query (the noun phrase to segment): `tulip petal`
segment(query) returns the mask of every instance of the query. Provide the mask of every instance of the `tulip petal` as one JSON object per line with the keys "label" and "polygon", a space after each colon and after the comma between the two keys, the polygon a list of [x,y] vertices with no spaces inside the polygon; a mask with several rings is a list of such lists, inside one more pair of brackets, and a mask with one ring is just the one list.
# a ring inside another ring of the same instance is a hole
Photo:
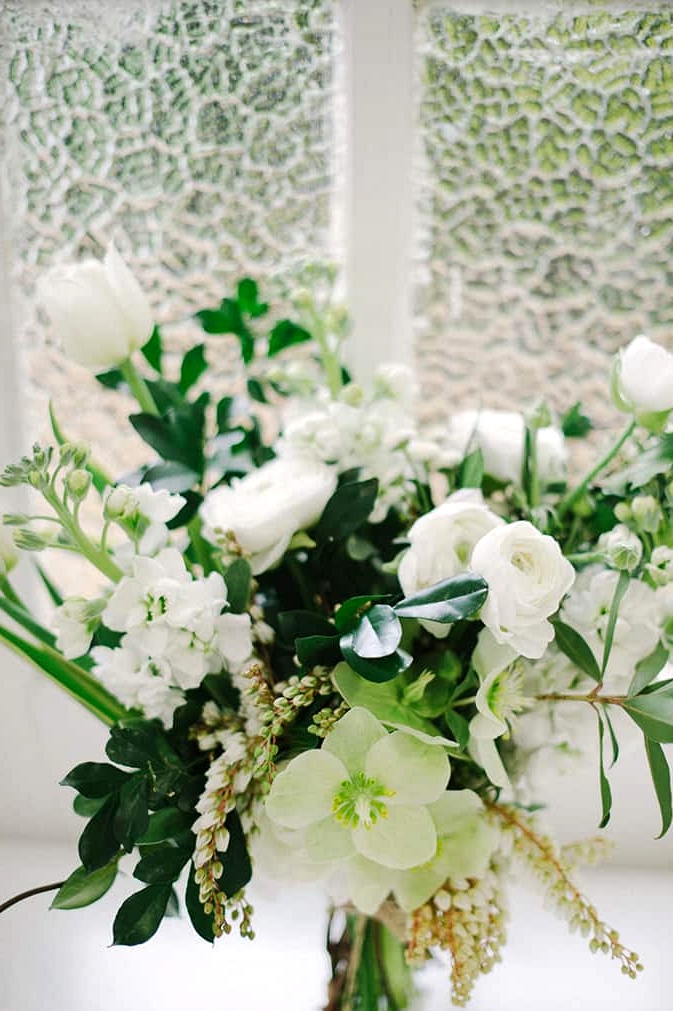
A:
{"label": "tulip petal", "polygon": [[380,740],[388,737],[387,732],[380,722],[367,710],[362,707],[355,707],[339,720],[325,738],[322,749],[336,756],[346,767],[351,776],[364,770],[366,756],[370,749]]}
{"label": "tulip petal", "polygon": [[369,827],[359,826],[353,833],[353,839],[358,852],[372,861],[394,869],[407,869],[426,863],[435,855],[437,843],[436,831],[431,816],[425,807],[400,805],[388,809],[388,816],[379,819]]}
{"label": "tulip petal", "polygon": [[387,802],[392,805],[403,804],[427,804],[437,800],[445,788],[450,776],[449,761],[443,748],[428,744],[402,731],[397,731],[376,742],[370,749],[365,762],[365,775],[381,782],[386,789],[394,792]]}
{"label": "tulip petal", "polygon": [[333,798],[341,783],[349,778],[347,769],[337,757],[322,750],[307,751],[294,758],[284,770],[276,775],[266,802],[266,812],[272,820],[287,828],[302,828],[326,818],[331,812]]}

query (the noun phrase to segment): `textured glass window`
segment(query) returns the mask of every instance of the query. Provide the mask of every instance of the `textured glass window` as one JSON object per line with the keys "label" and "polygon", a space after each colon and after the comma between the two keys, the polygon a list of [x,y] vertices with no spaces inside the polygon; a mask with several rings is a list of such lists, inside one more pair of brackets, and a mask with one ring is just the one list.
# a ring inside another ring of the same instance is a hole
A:
{"label": "textured glass window", "polygon": [[671,347],[673,335],[673,11],[669,3],[634,4],[639,10],[614,11],[616,4],[585,4],[581,14],[577,4],[510,4],[499,13],[483,3],[419,3],[416,72],[420,80],[420,280],[416,288],[417,350],[428,417],[441,417],[455,401],[510,406],[549,390],[558,405],[584,397],[602,421],[615,416],[604,404],[608,353],[643,330]]}
{"label": "textured glass window", "polygon": [[[111,401],[79,368],[66,365],[35,322],[31,296],[36,277],[52,263],[98,254],[113,236],[153,299],[159,321],[185,319],[194,308],[218,301],[243,270],[258,276],[289,275],[302,260],[334,257],[332,245],[334,5],[333,0],[169,0],[38,3],[9,0],[0,12],[5,118],[3,133],[4,217],[28,403],[27,422],[32,435],[45,415],[45,397],[53,394],[67,431],[100,444]],[[122,443],[117,456],[129,463]]]}

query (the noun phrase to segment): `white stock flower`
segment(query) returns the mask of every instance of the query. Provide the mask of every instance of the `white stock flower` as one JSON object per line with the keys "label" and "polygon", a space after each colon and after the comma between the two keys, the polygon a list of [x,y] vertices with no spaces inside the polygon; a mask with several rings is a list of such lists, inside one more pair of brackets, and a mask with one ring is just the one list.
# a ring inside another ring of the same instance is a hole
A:
{"label": "white stock flower", "polygon": [[650,562],[646,564],[645,568],[652,581],[658,586],[666,586],[673,581],[673,549],[662,545],[655,548],[652,552]]}
{"label": "white stock flower", "polygon": [[540,658],[554,635],[554,629],[548,619],[556,610],[575,579],[574,567],[563,557],[559,545],[551,536],[541,534],[529,521],[519,521],[494,528],[477,543],[472,554],[471,568],[485,579],[489,586],[488,596],[479,616],[499,643],[508,645],[518,653],[530,658]]}
{"label": "white stock flower", "polygon": [[[605,677],[606,692],[619,692],[626,689],[633,675],[635,664],[653,651],[660,637],[660,598],[654,590],[639,580],[632,579],[621,602],[615,627],[612,647]],[[575,585],[564,602],[561,613],[562,620],[580,633],[590,646],[599,665],[601,664],[609,615],[619,575],[617,571],[590,565],[578,575]]]}
{"label": "white stock flower", "polygon": [[634,415],[639,418],[654,415],[667,414],[673,407],[673,354],[644,335],[638,335],[616,356],[612,379],[612,394],[617,407]]}
{"label": "white stock flower", "polygon": [[94,631],[99,623],[101,613],[105,605],[105,601],[101,599],[91,601],[81,597],[72,597],[65,600],[54,612],[53,624],[57,631],[57,638],[56,645],[66,658],[71,659],[83,656],[88,651]]}
{"label": "white stock flower", "polygon": [[243,550],[250,554],[253,574],[257,575],[279,562],[296,532],[309,528],[317,522],[327,502],[335,490],[337,481],[335,472],[327,466],[309,458],[299,456],[273,460],[228,487],[222,485],[208,493],[200,510],[204,526],[203,535],[216,545],[224,535],[232,533]]}
{"label": "white stock flower", "polygon": [[152,309],[137,281],[114,246],[109,244],[103,261],[88,260],[81,263],[54,267],[38,282],[38,297],[49,315],[55,332],[62,341],[66,355],[86,367],[98,370],[118,365],[150,338],[154,324]]}
{"label": "white stock flower", "polygon": [[104,500],[104,512],[108,518],[116,520],[131,520],[141,516],[153,523],[166,523],[175,517],[186,502],[183,496],[171,493],[165,489],[154,490],[149,483],[143,483],[133,488],[122,483],[107,490]]}
{"label": "white stock flower", "polygon": [[305,830],[304,838],[309,856],[315,860],[342,860],[358,854],[387,868],[406,869],[424,864],[437,853],[437,833],[428,807],[443,794],[450,775],[449,761],[441,745],[430,744],[402,730],[389,733],[368,710],[356,706],[339,720],[324,740],[321,750],[308,750],[292,760],[274,779],[266,804],[266,814],[281,827]]}
{"label": "white stock flower", "polygon": [[[417,520],[407,534],[410,544],[399,565],[398,578],[405,595],[409,595],[470,568],[473,550],[480,539],[491,530],[501,525],[505,522],[490,510],[484,502],[480,492],[472,490],[457,492],[440,505]],[[425,627],[439,638],[445,637],[450,630],[449,626],[436,622],[424,622]]]}
{"label": "white stock flower", "polygon": [[[447,436],[447,448],[461,458],[479,448],[483,453],[485,471],[496,479],[521,484],[524,453],[525,425],[523,414],[516,412],[485,409],[464,411],[452,415],[449,421]],[[564,479],[567,455],[563,434],[558,428],[551,426],[537,429],[537,463],[539,476],[542,482],[547,484]]]}
{"label": "white stock flower", "polygon": [[113,649],[106,647],[96,647],[90,652],[94,661],[93,674],[126,708],[141,710],[147,719],[159,718],[166,727],[170,727],[174,711],[184,700],[183,692],[174,679],[171,663],[167,657],[150,657],[145,650],[136,645],[125,636],[120,647]]}

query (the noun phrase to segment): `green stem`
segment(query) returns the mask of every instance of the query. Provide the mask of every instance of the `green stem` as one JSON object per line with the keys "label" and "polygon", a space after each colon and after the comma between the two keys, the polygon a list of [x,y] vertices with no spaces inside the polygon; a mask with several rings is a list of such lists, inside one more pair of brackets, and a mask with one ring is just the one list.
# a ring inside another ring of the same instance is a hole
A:
{"label": "green stem", "polygon": [[593,706],[597,704],[608,705],[613,705],[621,707],[629,700],[627,696],[607,696],[595,694],[550,693],[535,695],[536,701],[549,701],[553,702],[562,701],[587,703]]}
{"label": "green stem", "polygon": [[527,494],[529,509],[532,510],[538,506],[540,501],[540,489],[538,469],[538,429],[526,426],[525,439],[525,465],[524,484]]}
{"label": "green stem", "polygon": [[26,610],[25,606],[23,602],[12,586],[9,580],[5,575],[0,578],[0,592],[9,600],[23,609]]}
{"label": "green stem", "polygon": [[559,521],[585,493],[587,489],[596,476],[610,464],[624,444],[633,433],[636,427],[636,421],[633,419],[610,449],[584,477],[574,490],[563,498],[557,507],[557,514]]}
{"label": "green stem", "polygon": [[314,335],[320,349],[321,359],[328,386],[332,399],[336,399],[342,387],[342,367],[338,356],[329,346],[328,334],[326,332],[323,320],[316,311],[312,310],[310,314],[311,318],[310,322],[311,330]]}
{"label": "green stem", "polygon": [[596,563],[605,561],[605,553],[596,551],[598,552],[581,552],[568,554],[564,557],[574,565],[578,564],[580,565],[585,564]]}
{"label": "green stem", "polygon": [[107,552],[93,542],[83,531],[60,500],[57,494],[51,490],[43,490],[44,496],[56,513],[66,531],[70,536],[80,553],[104,574],[108,578],[117,584],[124,574]]}
{"label": "green stem", "polygon": [[356,987],[358,973],[360,966],[368,921],[366,916],[359,914],[355,919],[354,936],[348,960],[348,967],[341,1011],[355,1011]]}
{"label": "green stem", "polygon": [[119,368],[133,395],[143,412],[148,414],[159,415],[158,409],[147,385],[145,381],[137,369],[130,357],[120,363]]}

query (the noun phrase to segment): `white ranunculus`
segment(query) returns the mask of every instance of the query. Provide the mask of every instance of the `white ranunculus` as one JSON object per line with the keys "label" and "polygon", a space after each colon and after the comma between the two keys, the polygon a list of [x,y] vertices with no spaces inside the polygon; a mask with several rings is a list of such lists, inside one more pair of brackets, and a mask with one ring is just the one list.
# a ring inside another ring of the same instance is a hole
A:
{"label": "white ranunculus", "polygon": [[271,461],[229,487],[221,486],[208,493],[201,508],[205,537],[216,544],[229,532],[233,533],[242,549],[250,554],[253,574],[259,574],[279,562],[295,532],[312,527],[317,522],[336,487],[337,480],[334,471],[327,466],[309,458],[295,456]]}
{"label": "white ranunculus", "polygon": [[[480,492],[473,490],[465,490],[450,496],[444,503],[423,516],[414,523],[408,534],[410,547],[403,557],[398,570],[398,578],[406,596],[470,568],[473,549],[479,540],[487,533],[505,522],[486,506]],[[425,622],[425,627],[440,639],[449,633],[449,626],[438,622]]]}
{"label": "white ranunculus", "polygon": [[564,557],[558,544],[551,536],[541,534],[529,521],[518,521],[507,525],[497,526],[477,542],[472,555],[471,568],[484,577],[490,589],[480,616],[485,625],[489,628],[497,642],[509,645],[520,654],[529,658],[540,658],[554,635],[554,628],[547,619],[557,610],[562,599],[573,584],[576,571]]}
{"label": "white ranunculus", "polygon": [[612,387],[613,399],[618,407],[639,417],[666,414],[673,408],[673,354],[643,335],[637,335],[619,354],[615,360],[612,379]]}
{"label": "white ranunculus", "polygon": [[110,368],[118,365],[150,338],[154,324],[153,314],[147,299],[135,278],[114,246],[110,244],[102,261],[89,260],[75,264],[53,267],[38,283],[38,297],[50,317],[55,332],[62,341],[66,355],[82,365],[95,370]]}
{"label": "white ranunculus", "polygon": [[[479,448],[483,453],[485,471],[496,479],[521,484],[524,452],[525,426],[523,415],[516,412],[483,409],[460,412],[450,417],[447,438],[449,452],[458,454],[462,457]],[[539,477],[543,483],[551,483],[564,478],[567,455],[563,434],[558,428],[552,426],[537,429],[537,460]]]}

